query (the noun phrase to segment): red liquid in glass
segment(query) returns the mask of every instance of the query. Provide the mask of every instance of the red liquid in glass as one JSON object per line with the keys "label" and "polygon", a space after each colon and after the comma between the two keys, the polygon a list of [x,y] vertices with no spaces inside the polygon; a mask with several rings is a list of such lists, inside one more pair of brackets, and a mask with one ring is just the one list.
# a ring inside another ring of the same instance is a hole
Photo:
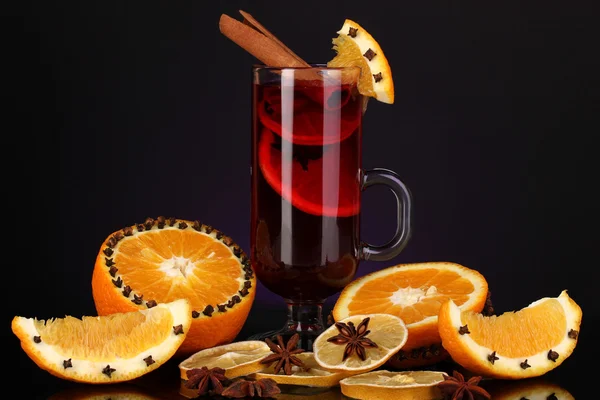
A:
{"label": "red liquid in glass", "polygon": [[292,302],[321,302],[339,291],[353,279],[358,264],[360,187],[362,97],[357,94],[355,86],[342,85],[329,88],[320,81],[301,81],[290,87],[265,84],[254,86],[252,173],[252,262],[258,278],[269,290]]}

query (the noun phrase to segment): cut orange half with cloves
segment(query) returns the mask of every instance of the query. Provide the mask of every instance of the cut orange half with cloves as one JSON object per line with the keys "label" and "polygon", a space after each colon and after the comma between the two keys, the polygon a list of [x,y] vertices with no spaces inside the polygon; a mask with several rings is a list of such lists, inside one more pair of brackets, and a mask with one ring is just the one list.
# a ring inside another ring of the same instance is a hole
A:
{"label": "cut orange half with cloves", "polygon": [[352,316],[336,322],[317,337],[313,345],[314,356],[317,363],[326,370],[356,373],[368,372],[382,365],[404,346],[407,340],[408,332],[405,324],[399,317],[388,314],[367,314]]}
{"label": "cut orange half with cloves", "polygon": [[99,315],[106,315],[118,312],[150,309],[158,304],[181,298],[187,299],[191,305],[192,324],[186,339],[177,352],[177,357],[186,357],[200,350],[232,342],[238,334],[247,318],[255,296],[256,279],[248,258],[242,249],[231,238],[209,225],[182,219],[158,217],[148,218],[142,223],[129,226],[111,233],[101,245],[95,262],[92,280],[92,289],[95,306]]}
{"label": "cut orange half with cloves", "polygon": [[162,303],[150,309],[132,311],[104,316],[85,316],[80,319],[70,316],[45,320],[16,316],[12,321],[12,331],[20,340],[22,349],[39,367],[62,379],[85,383],[113,383],[129,381],[154,370],[169,360],[176,352],[185,339],[191,324],[191,307],[187,300],[182,299],[167,303]]}

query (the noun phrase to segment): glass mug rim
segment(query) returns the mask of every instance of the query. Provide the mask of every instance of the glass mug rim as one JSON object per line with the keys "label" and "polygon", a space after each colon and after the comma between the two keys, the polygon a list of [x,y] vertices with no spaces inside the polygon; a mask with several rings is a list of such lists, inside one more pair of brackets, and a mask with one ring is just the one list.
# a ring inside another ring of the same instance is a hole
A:
{"label": "glass mug rim", "polygon": [[292,70],[312,70],[345,71],[351,71],[356,70],[360,71],[360,67],[356,66],[334,67],[329,67],[325,64],[321,63],[309,63],[308,67],[303,66],[295,67],[285,67],[269,66],[265,64],[256,63],[252,65],[252,71],[265,70],[277,71]]}

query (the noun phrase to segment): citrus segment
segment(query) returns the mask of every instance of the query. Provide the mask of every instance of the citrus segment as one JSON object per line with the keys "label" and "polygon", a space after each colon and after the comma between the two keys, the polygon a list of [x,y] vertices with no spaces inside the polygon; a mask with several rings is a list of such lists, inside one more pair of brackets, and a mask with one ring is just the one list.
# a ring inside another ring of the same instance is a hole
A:
{"label": "citrus segment", "polygon": [[230,379],[241,376],[247,375],[261,370],[265,367],[259,362],[272,352],[266,343],[262,341],[241,341],[201,350],[187,358],[179,364],[181,379],[187,380],[187,371],[196,368],[201,368],[204,366],[210,369],[217,367],[225,370],[225,376]]}
{"label": "citrus segment", "polygon": [[109,235],[100,247],[93,271],[92,290],[95,305],[99,316],[113,313],[148,309],[158,303],[169,302],[182,297],[191,303],[193,320],[187,338],[178,350],[178,356],[186,356],[202,349],[231,342],[235,339],[246,319],[255,296],[255,278],[247,256],[233,240],[211,226],[181,219],[159,217],[155,219],[148,218],[145,222],[116,231]]}
{"label": "citrus segment", "polygon": [[278,384],[287,385],[296,385],[310,387],[330,387],[337,386],[340,380],[350,375],[346,372],[334,371],[330,371],[322,368],[315,360],[314,353],[310,352],[304,352],[296,355],[303,363],[305,367],[292,366],[292,375],[276,374],[274,370],[274,364],[265,369],[254,374],[252,376],[257,379],[269,378],[275,380]]}
{"label": "citrus segment", "polygon": [[[398,317],[387,314],[369,314],[367,315],[355,315],[338,321],[318,336],[313,345],[313,349],[316,362],[324,369],[357,373],[370,371],[382,365],[398,351],[407,341],[408,331],[403,321]],[[362,349],[351,348],[355,341],[336,340],[344,331],[344,326],[349,327],[362,338],[367,339],[367,343],[363,342]],[[360,356],[362,351],[364,357]],[[368,325],[364,325],[366,320]]]}
{"label": "citrus segment", "polygon": [[[281,151],[276,149],[276,137],[271,131],[264,129],[258,147],[258,154],[262,174],[271,187],[280,195],[298,209],[312,215],[343,217],[357,214],[360,206],[360,196],[359,177],[350,171],[357,171],[358,162],[355,152],[351,150],[355,144],[345,141],[339,146],[335,145],[322,147],[323,156],[313,160],[308,160],[306,169],[296,158],[282,159]],[[329,174],[325,171],[335,168],[336,183],[332,186],[323,185]],[[282,182],[282,176],[287,178]]]}
{"label": "citrus segment", "polygon": [[85,316],[80,319],[71,316],[46,320],[16,316],[12,321],[12,331],[21,340],[21,346],[28,356],[41,368],[58,377],[69,380],[87,383],[111,383],[128,381],[154,370],[171,358],[183,342],[191,325],[191,310],[189,302],[185,298],[168,303],[160,304],[150,309],[97,317]]}
{"label": "citrus segment", "polygon": [[328,67],[344,67],[357,66],[361,68],[361,73],[358,88],[359,92],[366,96],[372,97],[382,102],[392,104],[394,101],[394,85],[390,66],[378,42],[362,27],[357,23],[351,20],[346,19],[341,29],[337,32],[338,36],[333,39],[333,48],[337,54],[332,60],[327,63]]}
{"label": "citrus segment", "polygon": [[[287,103],[291,100],[286,88],[278,86],[265,86],[263,90],[263,97],[257,108],[257,114],[262,125],[287,141],[296,145],[309,146],[321,146],[338,143],[349,137],[358,127],[361,121],[360,106],[358,102],[350,101],[352,87],[348,85],[338,86],[339,80],[329,85],[324,81],[313,80],[309,81],[303,80],[302,86],[294,85],[293,110],[288,110]],[[328,102],[336,104],[333,108],[327,107]],[[293,113],[293,118],[286,118]],[[343,111],[339,110],[345,107]]]}
{"label": "citrus segment", "polygon": [[557,298],[543,298],[516,312],[508,312],[501,315],[488,317],[469,311],[463,311],[450,300],[443,305],[439,314],[439,330],[442,340],[442,344],[454,360],[468,370],[483,376],[511,379],[517,379],[539,376],[555,368],[571,355],[577,343],[582,315],[581,308],[563,291]]}
{"label": "citrus segment", "polygon": [[349,377],[340,381],[341,393],[352,398],[368,400],[372,399],[381,400],[413,400],[417,399],[422,400],[430,400],[442,398],[442,394],[436,385],[444,380],[444,373],[435,371],[416,371],[394,372],[383,370],[378,370]]}
{"label": "citrus segment", "polygon": [[356,279],[344,288],[334,306],[333,315],[336,321],[352,315],[374,313],[387,313],[400,317],[405,323],[409,332],[408,339],[403,351],[441,343],[437,325],[437,317],[440,307],[446,300],[451,299],[462,309],[480,312],[484,307],[488,290],[487,280],[478,272],[455,263],[443,262],[429,262],[424,263],[400,264],[376,271]]}

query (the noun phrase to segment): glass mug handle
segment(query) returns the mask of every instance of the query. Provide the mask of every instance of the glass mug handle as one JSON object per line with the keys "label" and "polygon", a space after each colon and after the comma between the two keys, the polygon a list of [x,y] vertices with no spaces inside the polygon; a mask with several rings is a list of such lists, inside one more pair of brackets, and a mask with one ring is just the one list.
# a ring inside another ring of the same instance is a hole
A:
{"label": "glass mug handle", "polygon": [[389,260],[401,253],[411,236],[412,232],[412,223],[411,219],[412,209],[412,198],[409,190],[396,173],[390,170],[381,168],[375,168],[375,169],[364,171],[362,175],[361,191],[373,185],[385,185],[392,191],[396,198],[397,212],[397,222],[395,235],[390,241],[383,245],[372,245],[362,242],[360,249],[360,258],[364,260],[381,261]]}

